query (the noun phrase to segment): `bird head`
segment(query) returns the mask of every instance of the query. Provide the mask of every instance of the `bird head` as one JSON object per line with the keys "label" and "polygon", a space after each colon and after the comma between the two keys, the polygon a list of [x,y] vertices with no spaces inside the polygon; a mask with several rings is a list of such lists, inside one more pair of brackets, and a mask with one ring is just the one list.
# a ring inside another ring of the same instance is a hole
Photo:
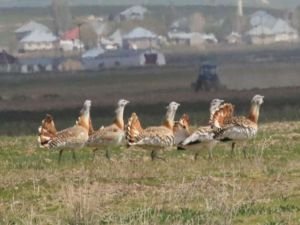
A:
{"label": "bird head", "polygon": [[260,95],[255,95],[252,99],[251,103],[252,102],[254,104],[259,105],[263,104],[264,100],[264,96]]}

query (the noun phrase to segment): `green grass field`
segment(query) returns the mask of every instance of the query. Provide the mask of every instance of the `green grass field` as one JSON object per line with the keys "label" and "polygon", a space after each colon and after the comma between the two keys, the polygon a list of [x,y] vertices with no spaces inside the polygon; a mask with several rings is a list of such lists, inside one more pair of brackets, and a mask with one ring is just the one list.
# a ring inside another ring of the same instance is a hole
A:
{"label": "green grass field", "polygon": [[72,225],[115,224],[201,224],[222,225],[226,224],[269,225],[298,225],[300,221],[300,123],[282,123],[267,123],[261,126],[258,137],[248,143],[248,157],[244,158],[242,152],[238,150],[235,155],[231,157],[229,144],[218,145],[214,152],[214,160],[207,160],[207,149],[199,149],[200,155],[197,161],[193,161],[193,152],[176,150],[161,153],[168,161],[150,161],[149,153],[140,149],[117,148],[112,150],[110,162],[105,158],[103,149],[97,153],[96,157],[93,161],[91,149],[86,148],[77,152],[77,162],[73,161],[70,152],[64,152],[61,164],[57,162],[58,152],[51,152],[36,148],[36,137],[31,136],[15,137],[1,137],[0,142],[0,224],[68,224]]}
{"label": "green grass field", "polygon": [[[252,225],[300,225],[300,122],[291,122],[300,120],[299,88],[283,88],[255,89],[238,91],[228,90],[193,93],[189,84],[196,78],[197,68],[191,67],[167,67],[165,68],[149,68],[145,70],[127,70],[103,71],[95,73],[63,74],[4,75],[0,77],[1,96],[0,101],[0,224],[8,225],[59,224],[79,225],[114,224],[155,224]],[[168,161],[150,161],[150,153],[141,149],[128,149],[124,147],[112,149],[110,162],[104,156],[104,149],[98,152],[96,158],[92,161],[92,149],[84,148],[77,152],[77,162],[73,161],[71,152],[64,152],[61,164],[57,162],[58,152],[52,152],[37,148],[37,128],[46,112],[53,114],[58,130],[73,125],[84,100],[88,98],[93,101],[91,112],[95,128],[111,123],[116,102],[119,98],[126,98],[132,102],[125,109],[125,121],[134,110],[139,115],[143,126],[156,125],[162,121],[167,103],[173,100],[180,102],[177,118],[184,112],[190,113],[193,126],[205,124],[208,116],[208,103],[214,97],[222,98],[235,104],[237,114],[247,114],[250,100],[255,93],[265,95],[265,102],[262,106],[260,121],[261,125],[257,139],[248,142],[248,157],[244,158],[239,148],[235,156],[230,156],[230,144],[221,144],[216,147],[213,160],[208,160],[207,149],[199,149],[200,155],[197,161],[193,160],[194,151],[180,151],[174,150],[161,153]],[[240,66],[231,66],[221,67],[221,74],[226,77],[245,76]],[[290,64],[289,70],[285,64],[285,74],[297,72],[298,65]],[[255,72],[262,75],[269,69],[257,63]],[[277,66],[272,65],[272,72]]]}

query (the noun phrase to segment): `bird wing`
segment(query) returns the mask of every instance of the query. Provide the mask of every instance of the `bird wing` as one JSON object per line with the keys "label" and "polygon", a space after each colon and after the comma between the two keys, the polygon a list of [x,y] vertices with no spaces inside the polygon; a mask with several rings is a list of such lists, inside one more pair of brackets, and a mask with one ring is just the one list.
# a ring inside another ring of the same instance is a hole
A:
{"label": "bird wing", "polygon": [[214,138],[214,133],[213,129],[209,126],[201,126],[182,142],[182,145],[187,145],[204,142],[212,141]]}
{"label": "bird wing", "polygon": [[88,139],[88,130],[80,126],[76,125],[75,126],[65,129],[61,131],[57,132],[56,136],[51,140],[49,142],[49,148],[54,148],[73,147],[79,147],[83,146]]}
{"label": "bird wing", "polygon": [[229,103],[226,103],[222,105],[211,115],[211,117],[209,121],[209,125],[216,128],[220,128],[226,125],[233,117],[234,109],[234,105],[233,105]]}
{"label": "bird wing", "polygon": [[243,116],[239,117],[233,117],[222,128],[215,132],[215,138],[219,140],[226,139],[245,139],[253,137],[257,132],[257,128],[258,130],[257,124],[251,121],[247,118]]}
{"label": "bird wing", "polygon": [[88,145],[92,145],[111,144],[120,144],[125,134],[124,135],[124,130],[120,129],[117,125],[113,124],[111,125],[106,127],[102,127],[97,131],[89,137],[88,144]]}
{"label": "bird wing", "polygon": [[175,145],[177,145],[183,141],[188,137],[190,136],[190,133],[185,126],[183,126],[180,124],[175,124],[176,128],[174,128],[174,135],[175,141]]}
{"label": "bird wing", "polygon": [[136,145],[144,145],[159,146],[163,147],[172,146],[174,145],[174,136],[173,131],[164,126],[159,126],[155,127],[149,127],[145,129],[141,132],[137,138]]}

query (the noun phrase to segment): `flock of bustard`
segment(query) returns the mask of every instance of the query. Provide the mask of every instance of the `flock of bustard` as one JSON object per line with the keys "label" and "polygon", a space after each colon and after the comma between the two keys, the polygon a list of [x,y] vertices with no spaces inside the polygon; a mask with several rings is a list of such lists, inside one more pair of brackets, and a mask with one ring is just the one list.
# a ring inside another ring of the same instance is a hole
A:
{"label": "flock of bustard", "polygon": [[[166,160],[157,155],[157,151],[176,148],[179,149],[198,149],[201,145],[207,147],[209,151],[209,158],[212,158],[212,150],[216,143],[230,141],[232,144],[232,154],[235,148],[235,143],[240,142],[244,142],[256,136],[258,129],[258,122],[260,106],[262,105],[264,96],[256,95],[252,99],[249,114],[248,116],[234,116],[234,105],[227,103],[220,99],[212,99],[210,106],[210,115],[207,125],[199,127],[192,132],[190,131],[188,114],[184,114],[178,121],[175,121],[175,114],[180,104],[173,101],[167,106],[167,110],[164,122],[160,125],[143,128],[136,113],[133,112],[126,125],[123,118],[124,110],[129,101],[122,99],[118,101],[115,118],[112,124],[106,127],[102,126],[97,130],[93,129],[92,121],[90,116],[91,100],[85,101],[75,125],[60,131],[56,130],[55,124],[52,116],[47,114],[38,130],[39,131],[38,140],[41,148],[59,149],[59,162],[64,150],[71,150],[75,160],[75,151],[84,146],[92,147],[94,152],[99,149],[104,149],[107,157],[109,157],[109,150],[111,146],[118,146],[122,145],[131,146],[140,146],[141,148],[151,150],[151,157],[153,161],[156,158]],[[196,150],[195,160],[198,154]]]}

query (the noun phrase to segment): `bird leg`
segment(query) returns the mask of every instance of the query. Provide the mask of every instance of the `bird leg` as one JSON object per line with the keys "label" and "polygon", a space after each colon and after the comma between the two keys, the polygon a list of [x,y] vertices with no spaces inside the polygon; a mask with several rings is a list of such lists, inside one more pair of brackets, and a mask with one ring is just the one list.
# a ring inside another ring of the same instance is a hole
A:
{"label": "bird leg", "polygon": [[63,149],[60,149],[59,152],[58,163],[60,164],[63,151]]}
{"label": "bird leg", "polygon": [[212,160],[213,156],[212,154],[213,146],[209,146],[208,152],[209,154],[209,160]]}
{"label": "bird leg", "polygon": [[72,157],[74,161],[78,161],[77,160],[75,153],[75,150],[73,148],[72,153]]}
{"label": "bird leg", "polygon": [[109,160],[111,160],[111,155],[110,154],[109,147],[107,147],[105,153],[105,157]]}
{"label": "bird leg", "polygon": [[235,147],[236,143],[234,142],[232,142],[231,147],[231,156],[233,157],[235,154]]}

